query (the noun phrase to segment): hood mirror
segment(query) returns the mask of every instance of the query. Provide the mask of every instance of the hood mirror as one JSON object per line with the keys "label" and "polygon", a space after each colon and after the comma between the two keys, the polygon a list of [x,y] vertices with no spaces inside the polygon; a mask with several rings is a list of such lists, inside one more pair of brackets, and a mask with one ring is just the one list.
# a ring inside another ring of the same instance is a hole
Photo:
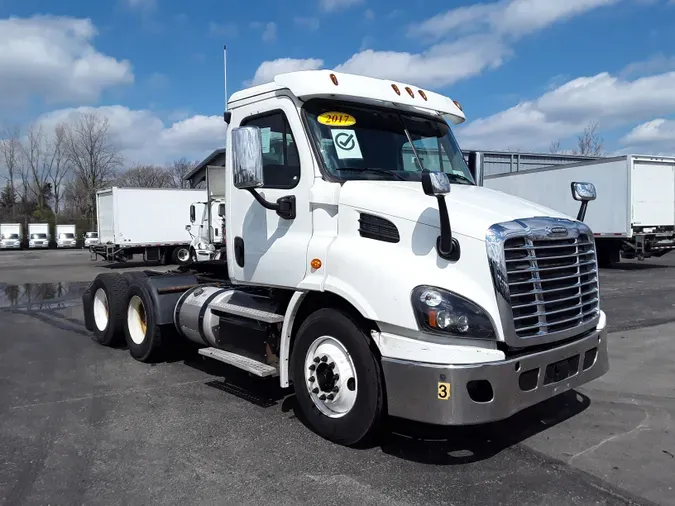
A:
{"label": "hood mirror", "polygon": [[438,203],[440,226],[440,234],[437,239],[436,248],[439,256],[444,259],[450,261],[457,261],[460,256],[460,246],[458,240],[453,238],[445,196],[450,193],[451,189],[449,178],[445,172],[435,172],[423,170],[421,176],[423,190],[426,195],[436,197]]}
{"label": "hood mirror", "polygon": [[582,202],[577,217],[577,221],[584,221],[587,209],[588,202],[596,199],[597,195],[596,189],[593,183],[587,182],[571,182],[571,191],[574,200]]}
{"label": "hood mirror", "polygon": [[445,172],[433,172],[424,170],[422,173],[422,183],[424,194],[431,196],[436,196],[449,194],[451,190],[449,178]]}

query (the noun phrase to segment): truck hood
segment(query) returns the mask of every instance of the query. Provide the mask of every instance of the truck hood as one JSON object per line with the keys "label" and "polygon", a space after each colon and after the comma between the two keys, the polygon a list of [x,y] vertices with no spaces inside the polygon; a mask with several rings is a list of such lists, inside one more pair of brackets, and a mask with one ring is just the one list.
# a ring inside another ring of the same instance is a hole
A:
{"label": "truck hood", "polygon": [[[574,219],[557,211],[502,192],[472,185],[453,184],[451,193],[445,196],[449,213],[451,226],[454,233],[485,241],[486,230],[495,223],[531,217],[554,217]],[[421,182],[387,181],[349,181],[343,184],[340,193],[340,205],[420,223],[440,228],[437,199],[424,194]]]}

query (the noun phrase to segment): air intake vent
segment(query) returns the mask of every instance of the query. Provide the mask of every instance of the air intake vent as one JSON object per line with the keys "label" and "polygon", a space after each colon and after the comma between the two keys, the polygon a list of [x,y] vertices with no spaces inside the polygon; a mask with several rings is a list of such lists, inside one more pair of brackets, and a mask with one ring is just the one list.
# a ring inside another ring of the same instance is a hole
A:
{"label": "air intake vent", "polygon": [[384,218],[361,212],[359,220],[359,232],[362,237],[386,242],[397,243],[400,241],[400,236],[397,228],[394,223]]}

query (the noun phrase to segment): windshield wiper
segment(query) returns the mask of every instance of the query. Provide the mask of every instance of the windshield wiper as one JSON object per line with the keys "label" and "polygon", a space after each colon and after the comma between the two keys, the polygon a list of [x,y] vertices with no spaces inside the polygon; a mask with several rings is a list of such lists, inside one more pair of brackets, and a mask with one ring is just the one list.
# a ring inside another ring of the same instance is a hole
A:
{"label": "windshield wiper", "polygon": [[474,184],[474,182],[469,178],[462,174],[452,173],[447,173],[448,178],[452,180],[457,180],[464,181],[470,184]]}
{"label": "windshield wiper", "polygon": [[341,168],[336,170],[340,171],[363,172],[388,174],[402,181],[409,181],[401,175],[394,171],[387,169],[365,168]]}

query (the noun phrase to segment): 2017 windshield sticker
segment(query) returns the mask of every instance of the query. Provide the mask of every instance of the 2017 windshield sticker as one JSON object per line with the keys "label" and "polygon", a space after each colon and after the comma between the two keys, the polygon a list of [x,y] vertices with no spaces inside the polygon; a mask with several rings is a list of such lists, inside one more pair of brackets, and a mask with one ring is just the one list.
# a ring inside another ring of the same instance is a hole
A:
{"label": "2017 windshield sticker", "polygon": [[363,158],[355,131],[350,129],[331,129],[331,133],[338,158],[341,159],[361,159]]}
{"label": "2017 windshield sticker", "polygon": [[320,114],[317,119],[321,124],[328,126],[352,126],[356,124],[356,119],[352,116],[348,114],[334,111],[331,111]]}

